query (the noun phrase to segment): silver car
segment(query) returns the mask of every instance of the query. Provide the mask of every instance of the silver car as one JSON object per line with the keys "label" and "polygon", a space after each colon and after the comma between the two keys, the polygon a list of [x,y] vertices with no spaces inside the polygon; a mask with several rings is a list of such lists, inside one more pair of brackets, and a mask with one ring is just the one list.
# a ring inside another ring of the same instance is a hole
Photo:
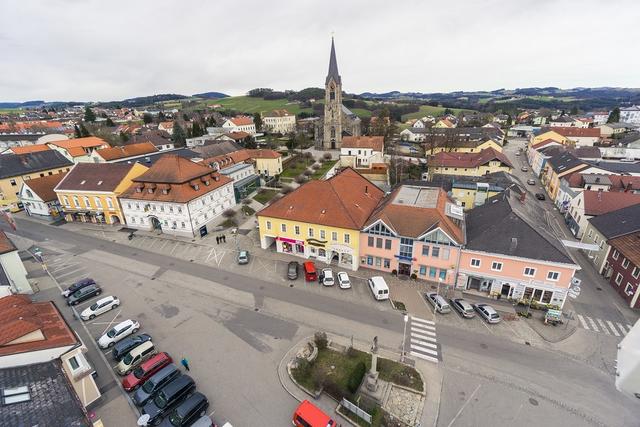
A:
{"label": "silver car", "polygon": [[499,315],[494,308],[487,304],[482,303],[480,304],[474,304],[473,306],[480,316],[484,318],[488,323],[493,324],[500,323],[501,319]]}
{"label": "silver car", "polygon": [[321,281],[324,286],[332,286],[336,283],[335,282],[332,270],[327,268],[322,270],[320,275]]}
{"label": "silver car", "polygon": [[467,318],[471,318],[475,317],[475,314],[473,306],[462,298],[451,298],[450,301],[451,305],[462,317]]}

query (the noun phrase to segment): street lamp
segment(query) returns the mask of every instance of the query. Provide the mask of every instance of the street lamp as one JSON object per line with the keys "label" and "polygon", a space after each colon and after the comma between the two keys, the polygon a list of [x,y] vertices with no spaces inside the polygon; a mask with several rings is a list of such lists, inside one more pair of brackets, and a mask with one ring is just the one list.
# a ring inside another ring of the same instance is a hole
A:
{"label": "street lamp", "polygon": [[404,362],[405,351],[406,333],[407,324],[409,319],[409,317],[406,313],[403,318],[404,322],[403,338],[402,345],[401,362]]}

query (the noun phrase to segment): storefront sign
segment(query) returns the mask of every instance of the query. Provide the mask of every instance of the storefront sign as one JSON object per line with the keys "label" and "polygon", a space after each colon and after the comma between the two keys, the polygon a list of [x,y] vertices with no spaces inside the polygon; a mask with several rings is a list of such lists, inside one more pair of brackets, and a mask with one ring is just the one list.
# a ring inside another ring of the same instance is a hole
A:
{"label": "storefront sign", "polygon": [[309,238],[311,239],[307,239],[307,243],[313,246],[319,247],[323,247],[326,245],[327,241],[323,241],[315,239]]}
{"label": "storefront sign", "polygon": [[281,237],[276,237],[276,240],[292,244],[304,244],[304,241],[303,241],[292,239]]}

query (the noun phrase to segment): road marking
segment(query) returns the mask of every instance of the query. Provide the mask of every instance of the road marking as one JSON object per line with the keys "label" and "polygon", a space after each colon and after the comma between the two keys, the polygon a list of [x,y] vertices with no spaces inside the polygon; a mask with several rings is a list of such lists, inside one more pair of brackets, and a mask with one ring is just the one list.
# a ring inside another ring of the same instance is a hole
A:
{"label": "road marking", "polygon": [[414,321],[421,323],[424,323],[430,325],[435,325],[435,322],[433,321],[427,320],[413,316],[411,316],[411,320]]}
{"label": "road marking", "polygon": [[611,321],[606,321],[606,322],[610,329],[613,333],[616,336],[620,336],[616,329]]}
{"label": "road marking", "polygon": [[430,331],[434,331],[436,330],[435,326],[418,324],[419,323],[413,323],[412,321],[411,326],[412,327],[418,328]]}
{"label": "road marking", "polygon": [[423,353],[429,354],[433,355],[437,357],[438,353],[437,351],[424,347],[419,346],[417,345],[413,345],[412,343],[411,348],[412,349],[417,350]]}
{"label": "road marking", "polygon": [[426,360],[431,361],[435,363],[439,363],[439,359],[431,356],[424,355],[420,353],[412,351],[410,351],[409,354],[416,357]]}
{"label": "road marking", "polygon": [[100,336],[104,335],[105,333],[115,321],[118,316],[119,316],[122,311],[122,309],[120,309],[116,315],[114,317],[110,323],[109,321],[107,328],[105,328]]}
{"label": "road marking", "polygon": [[589,328],[583,316],[579,314],[577,316],[583,328],[588,330]]}
{"label": "road marking", "polygon": [[212,254],[214,254],[215,250],[215,248],[211,248],[211,250],[209,252],[208,256],[206,258],[205,262],[209,262],[210,257],[211,259]]}
{"label": "road marking", "polygon": [[610,334],[605,324],[600,318],[596,319],[598,323],[602,329],[605,334],[610,335]]}
{"label": "road marking", "polygon": [[411,336],[414,337],[424,340],[425,340],[433,342],[437,342],[436,338],[433,336],[427,336],[416,333],[411,333]]}
{"label": "road marking", "polygon": [[481,387],[481,385],[478,385],[471,395],[469,397],[461,407],[460,409],[448,425],[447,427],[451,427],[452,426],[468,404],[473,398],[477,392]]}
{"label": "road marking", "polygon": [[593,320],[593,319],[587,316],[586,319],[588,320],[591,327],[595,332],[599,332],[599,330],[596,324]]}
{"label": "road marking", "polygon": [[424,346],[432,348],[437,349],[437,344],[432,343],[424,341],[417,339],[412,338],[411,341],[412,343],[416,343],[417,345]]}
{"label": "road marking", "polygon": [[411,328],[412,331],[416,331],[419,333],[425,334],[427,335],[436,336],[436,333],[432,331],[429,331],[417,328],[413,326]]}

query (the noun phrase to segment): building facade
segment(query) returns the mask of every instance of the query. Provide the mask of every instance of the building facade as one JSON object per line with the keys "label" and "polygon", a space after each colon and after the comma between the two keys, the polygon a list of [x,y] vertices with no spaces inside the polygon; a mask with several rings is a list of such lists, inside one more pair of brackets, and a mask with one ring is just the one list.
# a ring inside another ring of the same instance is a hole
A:
{"label": "building facade", "polygon": [[296,130],[296,116],[285,109],[280,109],[265,113],[262,117],[263,128],[265,132],[274,133],[278,133],[283,135],[295,132]]}
{"label": "building facade", "polygon": [[20,190],[19,198],[25,210],[28,215],[45,219],[54,220],[61,218],[63,211],[55,192],[54,189],[65,176],[66,172],[35,178],[24,182]]}
{"label": "building facade", "polygon": [[428,172],[430,177],[437,174],[464,176],[473,176],[477,177],[492,173],[501,172],[505,172],[510,173],[513,167],[511,163],[505,155],[493,149],[490,148],[477,153],[459,153],[441,152],[429,157],[428,164]]}
{"label": "building facade", "polygon": [[620,122],[640,124],[640,106],[633,105],[635,106],[620,108]]}
{"label": "building facade", "polygon": [[615,238],[609,241],[611,248],[605,267],[605,277],[609,278],[610,284],[621,296],[627,303],[630,308],[640,308],[640,232],[636,232]]}

